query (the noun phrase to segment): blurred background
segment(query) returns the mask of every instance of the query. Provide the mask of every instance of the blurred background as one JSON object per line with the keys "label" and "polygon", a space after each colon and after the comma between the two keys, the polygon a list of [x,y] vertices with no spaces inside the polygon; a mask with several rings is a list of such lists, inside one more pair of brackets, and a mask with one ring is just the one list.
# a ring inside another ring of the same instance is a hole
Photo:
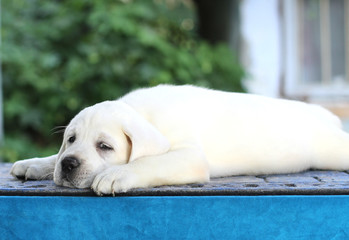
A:
{"label": "blurred background", "polygon": [[0,95],[0,142],[0,158],[4,161],[13,161],[24,158],[54,154],[59,150],[62,133],[54,134],[56,126],[65,126],[76,113],[85,107],[104,100],[114,99],[136,88],[161,84],[191,84],[229,91],[256,93],[274,97],[280,97],[318,103],[327,107],[345,120],[349,115],[349,0],[216,0],[73,0],[48,0],[2,0],[0,9],[1,19],[1,53],[0,84],[2,88]]}

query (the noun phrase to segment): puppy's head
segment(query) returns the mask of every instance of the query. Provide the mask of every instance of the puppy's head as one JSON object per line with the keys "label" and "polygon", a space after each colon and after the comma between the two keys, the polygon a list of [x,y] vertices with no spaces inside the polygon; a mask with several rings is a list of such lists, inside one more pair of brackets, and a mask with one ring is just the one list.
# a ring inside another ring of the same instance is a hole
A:
{"label": "puppy's head", "polygon": [[79,114],[75,116],[65,130],[63,142],[56,162],[54,174],[54,180],[57,185],[61,185],[69,187],[82,188],[90,187],[96,175],[110,166],[115,165],[126,164],[141,157],[159,154],[166,152],[169,148],[169,144],[165,137],[153,126],[149,122],[127,105],[119,101],[107,101],[82,110]]}

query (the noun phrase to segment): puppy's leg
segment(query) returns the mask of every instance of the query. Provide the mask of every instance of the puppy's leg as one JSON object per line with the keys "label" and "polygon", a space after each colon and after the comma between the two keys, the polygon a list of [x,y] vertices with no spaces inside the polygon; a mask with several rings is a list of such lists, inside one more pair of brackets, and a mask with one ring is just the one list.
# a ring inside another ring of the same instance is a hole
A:
{"label": "puppy's leg", "polygon": [[314,139],[313,147],[314,157],[312,168],[328,170],[349,170],[349,134],[338,128],[339,129],[332,129],[326,132],[326,134],[322,134]]}
{"label": "puppy's leg", "polygon": [[19,178],[23,178],[26,180],[30,179],[33,180],[40,180],[47,179],[52,180],[53,178],[53,174],[57,155],[53,155],[53,156],[42,158],[36,158],[25,160],[23,160],[15,162],[11,169],[10,173],[15,177]]}
{"label": "puppy's leg", "polygon": [[162,155],[140,158],[128,164],[110,167],[96,176],[92,185],[92,189],[99,195],[106,194],[112,194],[120,192],[125,192],[133,188],[141,188],[164,185],[185,184],[199,182],[205,182],[209,180],[209,168],[204,155],[201,150],[194,148],[184,148],[182,149],[174,150]]}

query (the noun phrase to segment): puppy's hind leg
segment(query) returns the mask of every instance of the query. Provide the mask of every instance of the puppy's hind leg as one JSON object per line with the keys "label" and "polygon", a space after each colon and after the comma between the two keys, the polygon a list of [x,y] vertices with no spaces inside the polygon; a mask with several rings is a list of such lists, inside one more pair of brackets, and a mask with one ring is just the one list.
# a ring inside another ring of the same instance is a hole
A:
{"label": "puppy's hind leg", "polygon": [[312,163],[312,168],[318,169],[329,170],[337,170],[341,171],[345,170],[349,170],[349,134],[339,128],[333,128],[324,135],[318,136],[314,141],[313,147],[314,157]]}

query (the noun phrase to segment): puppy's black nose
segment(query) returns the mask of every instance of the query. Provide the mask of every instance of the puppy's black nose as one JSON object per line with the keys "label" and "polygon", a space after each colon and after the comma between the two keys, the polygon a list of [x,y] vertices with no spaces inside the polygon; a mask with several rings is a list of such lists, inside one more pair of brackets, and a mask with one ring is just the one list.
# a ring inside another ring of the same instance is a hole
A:
{"label": "puppy's black nose", "polygon": [[67,174],[71,172],[73,169],[77,168],[80,164],[79,160],[72,156],[68,157],[65,157],[62,161],[61,163],[62,167],[62,171]]}

